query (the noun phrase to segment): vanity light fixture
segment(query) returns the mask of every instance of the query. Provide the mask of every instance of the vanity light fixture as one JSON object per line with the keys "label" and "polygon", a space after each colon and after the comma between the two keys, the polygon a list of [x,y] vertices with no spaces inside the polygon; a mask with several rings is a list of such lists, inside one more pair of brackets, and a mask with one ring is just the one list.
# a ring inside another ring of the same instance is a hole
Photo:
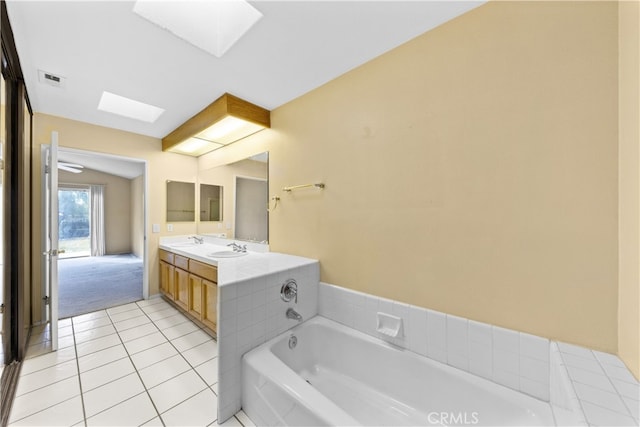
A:
{"label": "vanity light fixture", "polygon": [[262,130],[270,127],[270,111],[231,95],[226,93],[162,139],[162,146],[163,150],[197,157],[201,155],[225,146]]}

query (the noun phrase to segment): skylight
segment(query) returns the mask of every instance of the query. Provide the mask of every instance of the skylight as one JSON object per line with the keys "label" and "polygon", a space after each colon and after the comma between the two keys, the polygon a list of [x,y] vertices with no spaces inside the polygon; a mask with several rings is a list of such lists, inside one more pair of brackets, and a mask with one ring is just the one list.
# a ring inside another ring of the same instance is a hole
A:
{"label": "skylight", "polygon": [[105,91],[104,91],[100,100],[98,107],[99,110],[138,120],[150,123],[154,123],[165,110],[161,108],[131,99]]}
{"label": "skylight", "polygon": [[138,0],[134,6],[133,11],[142,17],[179,37],[193,45],[219,58],[233,45],[262,17],[262,13],[243,0],[184,1]]}

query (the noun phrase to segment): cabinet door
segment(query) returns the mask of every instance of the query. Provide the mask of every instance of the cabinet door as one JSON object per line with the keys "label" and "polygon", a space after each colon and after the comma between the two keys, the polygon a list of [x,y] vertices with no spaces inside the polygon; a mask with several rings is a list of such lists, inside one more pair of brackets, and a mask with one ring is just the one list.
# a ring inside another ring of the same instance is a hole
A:
{"label": "cabinet door", "polygon": [[174,266],[164,261],[160,261],[160,291],[166,296],[173,300],[174,298]]}
{"label": "cabinet door", "polygon": [[202,322],[217,334],[217,284],[207,280],[202,280]]}
{"label": "cabinet door", "polygon": [[193,274],[189,274],[189,312],[197,318],[201,320],[202,306],[202,289],[203,279],[200,277]]}
{"label": "cabinet door", "polygon": [[185,310],[188,310],[189,302],[189,273],[186,271],[175,267],[174,281],[175,287],[175,301],[179,306]]}

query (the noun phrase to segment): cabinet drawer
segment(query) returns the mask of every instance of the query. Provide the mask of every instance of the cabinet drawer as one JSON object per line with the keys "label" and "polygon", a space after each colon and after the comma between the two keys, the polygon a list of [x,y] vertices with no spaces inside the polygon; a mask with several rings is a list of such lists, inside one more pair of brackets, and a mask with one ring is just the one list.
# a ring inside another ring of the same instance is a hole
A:
{"label": "cabinet drawer", "polygon": [[174,255],[174,265],[185,270],[189,270],[189,258],[178,255]]}
{"label": "cabinet drawer", "polygon": [[196,261],[191,259],[189,262],[189,270],[190,272],[206,279],[215,283],[217,283],[217,267],[213,266]]}
{"label": "cabinet drawer", "polygon": [[162,249],[160,249],[159,252],[160,260],[164,261],[170,264],[173,264],[174,262],[174,254],[170,252],[168,252]]}

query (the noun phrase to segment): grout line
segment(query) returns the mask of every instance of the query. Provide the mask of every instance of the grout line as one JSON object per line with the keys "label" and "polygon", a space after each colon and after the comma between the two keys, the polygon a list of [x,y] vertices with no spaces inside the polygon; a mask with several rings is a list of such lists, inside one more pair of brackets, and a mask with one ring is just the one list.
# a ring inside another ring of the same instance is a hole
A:
{"label": "grout line", "polygon": [[80,394],[81,395],[76,395],[57,403],[41,409],[35,412],[29,414],[19,419],[11,419],[10,421],[13,423],[20,421],[47,410],[76,398],[77,397],[82,395]]}
{"label": "grout line", "polygon": [[[620,393],[603,365],[604,365],[593,351],[590,350],[596,361],[605,374],[606,377],[619,399],[622,401],[623,407],[627,410],[627,414],[624,414],[634,419],[633,415],[631,411],[623,397]],[[619,412],[614,410],[610,408],[603,407],[603,408],[619,413]]]}
{"label": "grout line", "polygon": [[77,376],[80,392],[84,425],[86,427],[87,425],[87,421],[85,405],[84,400],[84,394],[82,386],[82,382],[80,374],[79,360],[76,343],[75,336],[75,331],[73,322],[71,322],[72,334],[74,344],[73,345],[75,356],[76,366],[77,372]]}
{"label": "grout line", "polygon": [[[116,346],[120,344],[115,344],[103,348],[92,351],[77,357],[78,358],[84,357],[89,355],[94,354],[99,352]],[[78,345],[84,345],[84,344],[96,340],[92,340],[90,341],[81,343]],[[76,348],[76,355],[78,354]],[[114,334],[110,334],[109,336],[112,335],[116,335]],[[102,338],[106,338],[104,337],[99,337]],[[75,342],[75,338],[74,336],[74,340]]]}
{"label": "grout line", "polygon": [[[575,386],[574,381],[569,373],[569,367],[566,362],[563,356],[563,352],[561,350],[559,345],[557,345],[559,357],[560,357],[561,364],[560,368],[564,370],[570,386],[576,401],[581,412],[582,418],[588,426],[593,425],[589,421],[587,417],[587,413],[585,411],[583,406],[582,401],[579,397]],[[571,398],[568,400],[572,400]]]}
{"label": "grout line", "polygon": [[[183,352],[176,348],[172,341],[168,339],[162,330],[156,326],[161,334],[167,339],[167,341],[177,352],[184,360],[190,368],[198,377],[204,383],[205,387],[204,389],[199,391],[195,394],[184,400],[178,403],[165,411],[165,413],[169,411],[179,405],[183,403],[205,390],[208,389],[213,393],[217,401],[218,395],[212,388],[213,385],[210,386],[208,383],[191,364],[182,353]],[[200,327],[189,319],[187,318],[188,321],[192,323],[198,328],[197,331],[202,331]],[[149,318],[154,325],[156,324],[151,318]],[[180,337],[185,336],[189,334],[189,333],[185,334]],[[185,352],[190,350],[192,348],[185,350]],[[178,374],[176,377],[183,374],[185,373]],[[161,383],[153,387],[158,387]],[[213,340],[217,342],[214,338],[210,338]],[[195,346],[191,348],[197,347],[198,345]],[[214,356],[217,358],[219,355]],[[216,421],[217,419],[217,413],[216,415]],[[162,421],[162,422],[164,426],[164,421]],[[180,338],[179,336],[175,339]],[[197,332],[194,331],[190,333]],[[212,422],[216,422],[215,420]],[[201,365],[196,365],[199,366]],[[167,381],[167,380],[162,383]]]}
{"label": "grout line", "polygon": [[[89,418],[92,418],[98,415],[116,407],[128,401],[145,393],[145,391],[143,391],[126,399],[113,405],[102,410],[90,416]],[[129,373],[131,374],[127,374],[127,376],[132,374],[134,373]],[[106,383],[104,384],[108,384],[110,383]],[[152,419],[155,418],[154,416]],[[125,377],[120,377],[123,378]]]}
{"label": "grout line", "polygon": [[[153,331],[140,336],[135,338],[130,339],[126,341],[122,341],[125,343],[128,343],[148,336],[156,333],[157,331],[158,333],[158,329],[156,325],[153,326],[156,327],[156,331]],[[140,325],[143,326],[145,325]]]}
{"label": "grout line", "polygon": [[[149,391],[140,374],[135,364],[131,358],[131,354],[130,354],[118,332],[117,333],[118,337],[130,361],[134,368],[135,372],[144,388],[144,391],[147,395],[159,419],[163,426],[165,426],[164,422],[160,416],[160,413],[154,401],[149,393]],[[113,322],[108,312],[107,311],[107,316],[109,316],[109,319]],[[132,397],[124,400],[130,400]],[[118,405],[124,402],[118,402]]]}
{"label": "grout line", "polygon": [[[23,393],[19,395],[15,394],[15,398],[26,395],[28,394],[44,388],[61,382],[67,380],[78,374],[72,374],[67,377],[58,379],[58,380],[51,382]],[[62,364],[69,363],[73,361],[73,359],[59,363],[48,367],[41,370],[22,375],[21,373],[20,377],[21,379],[31,375],[40,373],[42,370],[49,369]]]}
{"label": "grout line", "polygon": [[[83,372],[89,372],[115,362],[128,358],[140,380],[154,408],[156,415],[146,422],[148,422],[156,418],[161,422],[164,427],[165,423],[154,401],[149,394],[149,390],[142,379],[139,371],[132,359],[132,354],[130,353],[120,335],[120,331],[114,330],[118,337],[120,343],[94,351],[88,353],[82,356],[78,355],[77,347],[95,340],[90,340],[79,343],[76,340],[76,334],[81,334],[90,330],[111,325],[115,329],[115,324],[111,316],[105,309],[101,311],[105,311],[106,315],[99,318],[89,319],[87,321],[102,319],[106,317],[110,323],[106,325],[102,325],[76,332],[73,320],[68,324],[71,327],[73,344],[65,348],[73,351],[75,357],[68,360],[62,360],[32,372],[29,375],[48,369],[60,364],[75,361],[77,371],[76,374],[79,387],[82,408],[83,426],[87,427],[87,416],[84,398],[85,391],[83,387],[79,362],[80,357],[87,356],[122,345],[127,355],[94,367]],[[187,397],[166,410],[165,413],[180,405],[206,390],[210,390],[214,394],[216,401],[219,395],[214,391],[214,387],[219,384],[219,380],[210,385],[205,379],[196,369],[198,367],[214,359],[218,359],[219,353],[209,359],[205,360],[194,366],[173,343],[143,309],[144,314],[155,328],[179,354],[186,363],[189,369],[158,384],[154,388],[189,371],[193,371],[204,384],[204,388],[193,395]],[[78,397],[78,394],[67,399],[28,415],[21,419],[28,417]],[[97,413],[92,415],[92,417],[123,403],[142,394],[141,392]],[[204,330],[200,326],[194,323],[185,316],[186,321],[193,323],[198,329],[175,338],[173,339],[178,339],[184,336]],[[43,386],[31,391],[35,391],[58,382],[71,379],[73,375],[68,377]],[[95,390],[105,385],[121,379],[133,373],[132,372],[122,377],[114,379],[93,389]],[[206,343],[206,341],[183,351],[188,351]],[[240,425],[245,426],[235,414],[234,417]],[[104,338],[114,334],[108,334],[94,339]],[[164,343],[148,348],[150,349],[164,344]],[[134,339],[142,338],[150,334],[147,334]],[[217,339],[211,337],[212,340],[217,343]],[[161,362],[161,360],[150,365],[151,366]],[[217,422],[217,417],[213,420],[213,424]],[[81,321],[79,324],[86,323]]]}
{"label": "grout line", "polygon": [[[140,308],[137,303],[139,301],[132,301],[134,302],[126,303],[106,308],[105,311],[109,314],[115,314],[124,313],[135,310]],[[126,310],[120,310],[114,313],[109,313],[109,310],[112,310],[116,308],[121,307],[127,306],[128,305],[134,305],[134,307]]]}

